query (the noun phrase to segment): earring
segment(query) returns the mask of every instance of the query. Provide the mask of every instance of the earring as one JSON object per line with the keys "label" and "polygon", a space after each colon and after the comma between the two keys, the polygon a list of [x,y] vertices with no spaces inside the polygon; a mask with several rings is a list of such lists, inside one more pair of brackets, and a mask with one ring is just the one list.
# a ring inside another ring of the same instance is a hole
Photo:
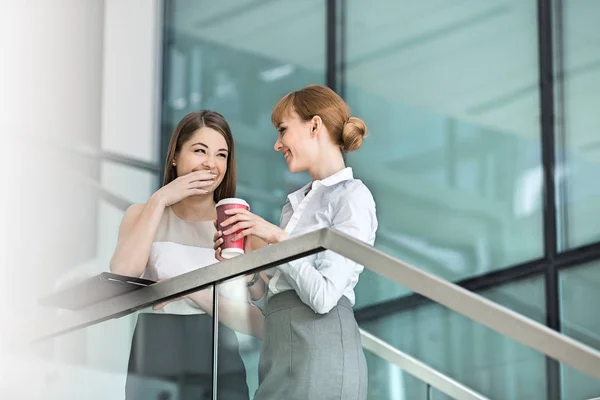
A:
{"label": "earring", "polygon": [[176,168],[176,163],[174,160],[172,164],[174,168],[175,166]]}

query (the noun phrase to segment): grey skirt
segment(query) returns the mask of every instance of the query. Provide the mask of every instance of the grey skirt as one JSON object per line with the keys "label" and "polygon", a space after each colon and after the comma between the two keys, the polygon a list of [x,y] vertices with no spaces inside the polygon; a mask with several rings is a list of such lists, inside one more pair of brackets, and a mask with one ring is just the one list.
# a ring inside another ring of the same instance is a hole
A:
{"label": "grey skirt", "polygon": [[259,387],[255,395],[255,400],[365,400],[367,396],[367,367],[357,323],[348,299],[343,297],[329,313],[321,315],[316,313],[299,299],[295,291],[287,291],[270,298],[265,311],[265,335],[260,357],[259,370]]}

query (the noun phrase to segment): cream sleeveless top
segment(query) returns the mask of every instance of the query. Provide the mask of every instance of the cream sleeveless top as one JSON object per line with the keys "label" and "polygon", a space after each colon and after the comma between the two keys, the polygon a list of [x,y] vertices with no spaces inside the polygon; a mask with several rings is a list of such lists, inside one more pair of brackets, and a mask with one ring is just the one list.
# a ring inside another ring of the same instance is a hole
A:
{"label": "cream sleeveless top", "polygon": [[[212,221],[202,221],[198,222],[186,221],[178,217],[170,207],[166,207],[160,222],[151,250],[150,256],[146,267],[141,277],[157,281],[164,278],[169,278],[211,265],[219,261],[214,257],[213,238],[216,231]],[[219,285],[219,294],[228,298],[247,302],[247,296],[244,278],[240,277]],[[185,298],[170,303],[157,312],[176,314],[205,314],[192,299]]]}

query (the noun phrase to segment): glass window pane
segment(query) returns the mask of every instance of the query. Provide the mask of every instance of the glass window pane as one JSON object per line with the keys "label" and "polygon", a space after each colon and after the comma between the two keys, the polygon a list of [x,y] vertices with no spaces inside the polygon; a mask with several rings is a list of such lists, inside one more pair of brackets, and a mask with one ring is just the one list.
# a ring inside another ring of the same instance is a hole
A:
{"label": "glass window pane", "polygon": [[[392,345],[476,391],[491,398],[546,399],[546,359],[542,354],[456,313],[436,304],[427,304],[406,310],[368,322],[360,323],[362,328],[386,341]],[[538,276],[505,285],[480,293],[485,297],[544,324],[545,318],[545,299],[544,280]],[[435,398],[447,398],[437,393]]]}
{"label": "glass window pane", "polygon": [[[377,245],[384,251],[450,280],[459,280],[540,257],[543,253],[542,214],[542,172],[541,167],[538,86],[537,15],[536,1],[483,2],[475,0],[452,1],[432,0],[420,1],[390,0],[374,3],[364,0],[348,2],[346,81],[346,96],[353,113],[367,121],[370,134],[363,149],[347,157],[358,175],[370,187],[377,203],[380,223]],[[397,296],[403,289],[388,290],[387,285],[366,274],[360,283],[361,304]]]}
{"label": "glass window pane", "polygon": [[[598,318],[598,304],[600,304],[600,262],[596,262],[590,264],[566,270],[560,272],[560,284],[561,324],[562,332],[585,344],[600,350],[600,318]],[[600,396],[600,382],[570,367],[562,365],[562,381],[563,399],[584,399]]]}
{"label": "glass window pane", "polygon": [[163,106],[163,148],[165,150],[174,127],[185,114],[201,109],[212,109],[224,115],[231,127],[236,146],[238,189],[237,196],[246,199],[256,213],[273,222],[279,222],[279,213],[288,193],[299,188],[309,180],[307,175],[294,176],[288,172],[283,157],[272,149],[277,133],[270,120],[272,108],[284,94],[310,84],[323,84],[325,79],[325,3],[317,0],[263,2],[257,1],[222,2],[206,2],[176,0],[169,3],[167,21],[170,37],[166,47],[164,65],[166,73]]}
{"label": "glass window pane", "polygon": [[[558,241],[560,249],[565,250],[594,242],[600,241],[600,226],[592,216],[600,214],[600,182],[598,178],[600,171],[600,114],[598,110],[600,87],[600,26],[596,17],[600,14],[600,2],[592,0],[562,1],[563,15],[557,14],[556,19],[562,18],[562,31],[556,31],[556,37],[563,40],[562,59],[557,60],[558,71],[562,71],[563,80],[557,80],[557,116],[556,120],[557,142],[559,146],[564,145],[564,166],[559,170],[558,191],[561,200],[560,215],[562,239]],[[562,76],[557,72],[556,77]]]}

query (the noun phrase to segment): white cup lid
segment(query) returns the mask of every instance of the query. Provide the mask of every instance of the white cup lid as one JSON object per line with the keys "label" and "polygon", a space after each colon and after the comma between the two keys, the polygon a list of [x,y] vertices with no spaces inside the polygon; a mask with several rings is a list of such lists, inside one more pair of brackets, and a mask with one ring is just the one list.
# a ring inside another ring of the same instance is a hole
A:
{"label": "white cup lid", "polygon": [[235,204],[239,204],[244,205],[249,208],[249,204],[244,200],[239,198],[227,198],[220,200],[216,205],[216,207],[218,207],[222,205]]}

